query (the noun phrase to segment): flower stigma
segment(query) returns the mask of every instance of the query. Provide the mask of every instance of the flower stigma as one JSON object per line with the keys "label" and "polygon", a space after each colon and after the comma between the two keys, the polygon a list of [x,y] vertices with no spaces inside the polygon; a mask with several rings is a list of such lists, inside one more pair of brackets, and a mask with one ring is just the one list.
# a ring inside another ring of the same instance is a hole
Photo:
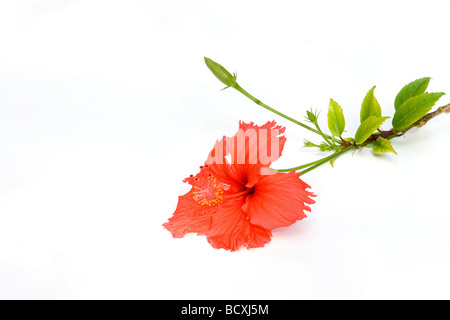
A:
{"label": "flower stigma", "polygon": [[215,206],[222,203],[223,199],[222,193],[224,193],[222,185],[218,182],[216,178],[210,175],[206,178],[199,180],[198,185],[194,186],[193,197],[195,201],[199,204],[203,206],[205,205],[210,206]]}

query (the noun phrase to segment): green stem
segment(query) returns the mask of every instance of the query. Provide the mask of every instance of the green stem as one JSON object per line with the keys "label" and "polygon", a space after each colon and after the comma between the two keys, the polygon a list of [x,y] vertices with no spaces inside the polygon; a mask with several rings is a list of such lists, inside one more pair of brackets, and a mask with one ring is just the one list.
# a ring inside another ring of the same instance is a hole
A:
{"label": "green stem", "polygon": [[332,139],[332,137],[324,134],[315,129],[308,126],[284,114],[270,107],[254,97],[249,93],[246,91],[236,83],[235,82],[232,86],[232,87],[241,93],[260,106],[284,118],[304,128],[317,134],[327,138]]}
{"label": "green stem", "polygon": [[[295,171],[310,167],[311,166],[321,162],[326,158],[321,159],[313,162],[312,162],[299,166],[291,168],[285,169],[271,169],[277,172],[282,172],[280,173],[287,172],[291,172],[292,170],[296,170]],[[334,152],[333,156],[335,154]]]}
{"label": "green stem", "polygon": [[336,146],[327,138],[327,137],[320,128],[320,127],[316,121],[314,124],[316,128],[329,146],[334,147]]}
{"label": "green stem", "polygon": [[354,150],[355,148],[356,147],[353,146],[349,147],[340,151],[335,152],[334,154],[326,158],[322,159],[323,160],[303,171],[298,175],[301,176],[315,169],[332,160],[333,159],[337,158],[343,154],[350,150]]}
{"label": "green stem", "polygon": [[340,156],[350,150],[354,150],[356,146],[350,146],[342,150],[337,151],[331,155],[316,161],[296,167],[287,169],[271,169],[278,172],[289,172],[293,170],[297,171],[302,169],[307,168],[307,169],[303,171],[298,175],[300,176],[315,169],[328,162]]}

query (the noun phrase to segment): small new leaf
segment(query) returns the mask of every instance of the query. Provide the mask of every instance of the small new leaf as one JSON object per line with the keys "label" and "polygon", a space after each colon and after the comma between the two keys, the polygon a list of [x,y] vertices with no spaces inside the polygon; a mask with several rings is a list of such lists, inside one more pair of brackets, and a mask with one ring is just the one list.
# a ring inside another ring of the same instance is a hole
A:
{"label": "small new leaf", "polygon": [[304,147],[308,148],[315,147],[320,147],[316,144],[314,144],[314,143],[307,140],[304,140]]}
{"label": "small new leaf", "polygon": [[337,102],[331,99],[330,100],[330,101],[328,113],[328,126],[331,133],[335,136],[340,137],[342,134],[345,128],[345,120],[342,108],[341,107]]}
{"label": "small new leaf", "polygon": [[322,142],[319,146],[319,150],[322,152],[326,152],[333,151],[334,149],[333,147],[324,142]]}
{"label": "small new leaf", "polygon": [[396,97],[395,102],[395,108],[396,110],[406,101],[410,98],[421,94],[425,92],[431,79],[432,78],[426,77],[415,80],[402,88]]}
{"label": "small new leaf", "polygon": [[392,146],[391,141],[388,140],[381,137],[380,137],[374,142],[373,147],[373,152],[377,154],[379,154],[391,152],[395,154],[397,154],[397,153]]}
{"label": "small new leaf", "polygon": [[371,116],[362,122],[357,131],[355,135],[355,142],[358,146],[362,144],[371,136],[373,132],[379,128],[389,117],[373,116]]}
{"label": "small new leaf", "polygon": [[332,167],[334,167],[335,162],[336,160],[336,158],[332,158],[334,159],[330,160],[330,162],[329,162]]}
{"label": "small new leaf", "polygon": [[437,93],[423,93],[408,99],[403,104],[399,106],[395,113],[392,123],[394,129],[398,131],[406,128],[410,126],[426,115],[431,109],[435,104],[445,93],[439,92]]}
{"label": "small new leaf", "polygon": [[360,115],[361,123],[371,116],[381,116],[381,108],[379,104],[374,95],[374,92],[375,86],[369,90],[364,99],[362,105]]}

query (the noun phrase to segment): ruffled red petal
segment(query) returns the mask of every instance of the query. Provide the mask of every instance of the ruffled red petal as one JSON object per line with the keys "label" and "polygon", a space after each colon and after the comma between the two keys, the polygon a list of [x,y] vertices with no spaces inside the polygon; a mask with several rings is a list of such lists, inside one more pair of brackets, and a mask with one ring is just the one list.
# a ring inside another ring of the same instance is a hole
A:
{"label": "ruffled red petal", "polygon": [[174,238],[182,238],[186,233],[191,232],[197,233],[201,235],[207,233],[211,226],[211,216],[218,208],[214,206],[200,206],[194,199],[193,188],[188,193],[182,196],[179,196],[177,207],[172,217],[165,223],[163,225],[167,230],[171,232]]}
{"label": "ruffled red petal", "polygon": [[283,135],[286,128],[281,126],[277,126],[275,121],[270,121],[261,126],[257,126],[252,122],[248,124],[241,121],[240,120],[238,132],[232,137],[227,140],[227,153],[231,155],[232,164],[260,164],[268,166],[280,157],[286,141],[286,137]]}
{"label": "ruffled red petal", "polygon": [[249,219],[250,223],[260,226],[266,229],[272,230],[279,227],[286,227],[306,217],[305,211],[311,211],[308,205],[316,202],[310,198],[315,195],[305,189],[311,188],[297,176],[299,174],[293,171],[289,173],[277,173],[273,175],[264,175],[259,178],[258,182],[254,187],[253,193],[248,195],[243,208]]}
{"label": "ruffled red petal", "polygon": [[[242,164],[251,165],[258,164],[268,166],[280,157],[286,141],[284,134],[286,128],[281,126],[276,125],[276,121],[270,121],[262,126],[257,126],[252,122],[248,124],[240,121],[237,133],[233,136],[228,138],[224,137],[217,141],[213,149],[210,153],[206,162],[208,164],[214,163],[219,164],[244,165]],[[230,162],[227,163],[226,156],[230,155]]]}
{"label": "ruffled red petal", "polygon": [[232,199],[223,204],[212,217],[212,222],[210,230],[207,234],[208,241],[214,248],[235,251],[242,247],[252,248],[263,247],[266,243],[270,242],[272,234],[271,231],[259,226],[254,225],[250,223],[242,209],[245,200],[243,196],[238,198]]}
{"label": "ruffled red petal", "polygon": [[209,154],[205,163],[208,164],[214,164],[212,163],[221,164],[226,164],[227,162],[226,155],[227,157],[227,141],[227,137],[223,136],[222,139],[216,141],[216,142],[213,148]]}

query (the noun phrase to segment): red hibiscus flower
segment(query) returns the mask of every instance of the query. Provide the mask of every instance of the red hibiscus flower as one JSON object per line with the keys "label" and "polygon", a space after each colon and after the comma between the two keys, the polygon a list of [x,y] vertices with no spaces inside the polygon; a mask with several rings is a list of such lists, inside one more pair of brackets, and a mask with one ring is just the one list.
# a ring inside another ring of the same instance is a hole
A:
{"label": "red hibiscus flower", "polygon": [[270,164],[281,156],[286,139],[283,135],[285,128],[278,125],[273,121],[261,126],[240,122],[238,132],[231,138],[225,137],[217,141],[204,166],[200,166],[200,172],[185,179],[192,187],[188,193],[180,197],[174,214],[164,226],[176,238],[180,238],[189,232],[205,235],[208,241],[214,248],[235,251],[242,247],[252,248],[262,247],[271,240],[273,229],[288,226],[306,217],[304,211],[310,211],[308,204],[313,204],[312,193],[305,190],[311,188],[300,179],[295,171],[287,173],[278,173],[269,169]]}

